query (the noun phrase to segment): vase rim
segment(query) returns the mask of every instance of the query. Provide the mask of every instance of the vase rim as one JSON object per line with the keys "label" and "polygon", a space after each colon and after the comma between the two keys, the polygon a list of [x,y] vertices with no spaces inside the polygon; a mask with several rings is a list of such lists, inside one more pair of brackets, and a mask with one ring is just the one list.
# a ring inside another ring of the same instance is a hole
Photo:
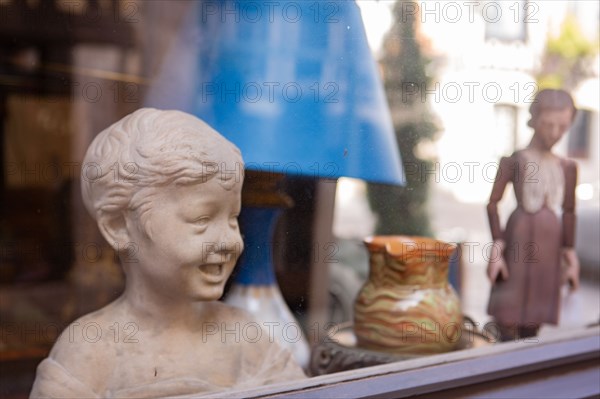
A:
{"label": "vase rim", "polygon": [[456,244],[443,241],[433,238],[421,236],[395,235],[376,235],[367,237],[363,241],[370,251],[384,251],[391,255],[404,255],[409,251],[413,251],[417,250],[421,253],[425,253],[447,254],[448,256],[457,248]]}

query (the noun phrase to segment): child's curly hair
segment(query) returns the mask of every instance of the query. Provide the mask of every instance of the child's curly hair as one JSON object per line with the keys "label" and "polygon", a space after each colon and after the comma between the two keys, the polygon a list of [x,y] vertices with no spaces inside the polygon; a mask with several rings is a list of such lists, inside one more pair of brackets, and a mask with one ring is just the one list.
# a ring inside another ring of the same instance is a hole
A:
{"label": "child's curly hair", "polygon": [[[153,188],[174,184],[183,185],[205,182],[216,176],[223,180],[225,188],[229,188],[236,182],[242,182],[244,165],[239,149],[204,122],[194,116],[178,111],[166,111],[149,108],[143,108],[125,117],[98,134],[89,146],[82,165],[81,180],[83,201],[90,214],[97,222],[102,215],[112,215],[127,211],[135,212],[139,218],[146,234],[151,235],[147,214],[151,209]],[[221,159],[216,159],[217,154],[222,154],[223,149],[230,152],[235,162],[235,169],[227,168]]]}

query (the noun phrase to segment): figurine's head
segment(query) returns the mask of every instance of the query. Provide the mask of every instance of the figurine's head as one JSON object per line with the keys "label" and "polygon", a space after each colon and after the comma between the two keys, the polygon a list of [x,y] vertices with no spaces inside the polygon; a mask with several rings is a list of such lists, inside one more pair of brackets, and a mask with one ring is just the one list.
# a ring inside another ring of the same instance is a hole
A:
{"label": "figurine's head", "polygon": [[547,150],[551,149],[562,137],[571,125],[576,114],[576,109],[572,98],[565,90],[546,89],[539,92],[530,107],[531,120],[527,124],[534,129],[535,140]]}
{"label": "figurine's head", "polygon": [[92,142],[85,157],[82,170],[82,194],[86,208],[96,220],[103,235],[119,254],[128,279],[132,278],[136,284],[150,285],[153,292],[171,297],[180,296],[197,300],[211,300],[218,299],[243,247],[237,221],[241,206],[241,189],[243,178],[243,161],[238,149],[213,129],[194,116],[178,111],[162,111],[154,109],[140,109],[102,131]]}

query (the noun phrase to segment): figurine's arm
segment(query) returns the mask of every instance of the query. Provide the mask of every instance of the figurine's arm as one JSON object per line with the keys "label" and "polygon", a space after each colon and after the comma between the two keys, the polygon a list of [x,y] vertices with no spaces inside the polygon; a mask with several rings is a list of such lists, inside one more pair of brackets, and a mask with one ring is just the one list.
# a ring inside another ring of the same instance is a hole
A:
{"label": "figurine's arm", "polygon": [[492,190],[487,208],[488,218],[490,226],[492,237],[494,241],[498,241],[503,240],[503,232],[500,226],[499,216],[497,207],[498,203],[502,198],[507,185],[511,179],[511,174],[514,173],[511,158],[503,157],[500,162]]}
{"label": "figurine's arm", "polygon": [[487,270],[488,277],[493,284],[496,280],[499,273],[503,279],[508,279],[508,270],[503,255],[505,244],[503,237],[503,230],[501,230],[497,203],[502,199],[505,189],[511,178],[514,171],[512,165],[512,158],[503,157],[500,162],[492,190],[489,202],[487,206],[487,210],[491,233],[494,243]]}
{"label": "figurine's arm", "polygon": [[562,240],[562,254],[567,266],[565,278],[570,285],[572,290],[577,289],[579,284],[579,262],[575,250],[575,222],[576,224],[575,207],[576,201],[575,192],[577,181],[577,166],[575,162],[568,160],[565,169],[565,192],[563,205],[562,228],[563,233]]}

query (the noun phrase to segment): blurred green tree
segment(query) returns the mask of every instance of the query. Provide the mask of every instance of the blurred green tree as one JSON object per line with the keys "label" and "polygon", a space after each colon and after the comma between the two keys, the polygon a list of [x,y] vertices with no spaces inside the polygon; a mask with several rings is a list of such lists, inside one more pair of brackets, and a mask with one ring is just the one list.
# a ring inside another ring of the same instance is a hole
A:
{"label": "blurred green tree", "polygon": [[[438,129],[434,116],[429,109],[423,90],[430,85],[431,78],[428,73],[432,63],[423,53],[417,37],[417,23],[419,16],[412,12],[406,1],[397,1],[393,9],[394,22],[384,41],[383,48],[383,56],[380,63],[382,69],[384,85],[392,116],[397,144],[401,155],[406,177],[406,186],[402,187],[369,183],[368,190],[369,201],[372,209],[378,217],[377,234],[395,234],[429,236],[432,234],[427,208],[427,200],[429,191],[428,182],[432,176],[433,164],[430,160],[420,158],[417,150],[420,143],[433,139]],[[416,3],[412,10],[418,10]]]}
{"label": "blurred green tree", "polygon": [[587,78],[594,76],[594,61],[598,53],[598,38],[594,41],[588,39],[581,31],[577,21],[573,16],[569,15],[564,19],[559,35],[555,37],[549,36],[547,42],[540,69],[536,77],[539,89],[552,88],[559,88],[571,91],[575,89],[580,82]]}

